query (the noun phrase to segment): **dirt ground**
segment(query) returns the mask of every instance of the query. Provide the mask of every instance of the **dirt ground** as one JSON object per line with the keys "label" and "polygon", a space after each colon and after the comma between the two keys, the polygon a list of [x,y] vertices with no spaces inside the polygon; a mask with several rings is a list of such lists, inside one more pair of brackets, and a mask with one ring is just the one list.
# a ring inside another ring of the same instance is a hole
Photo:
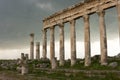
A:
{"label": "dirt ground", "polygon": [[35,77],[35,76],[31,74],[32,75],[24,75],[24,76],[16,72],[8,71],[0,71],[0,80],[50,80],[50,79],[42,77]]}

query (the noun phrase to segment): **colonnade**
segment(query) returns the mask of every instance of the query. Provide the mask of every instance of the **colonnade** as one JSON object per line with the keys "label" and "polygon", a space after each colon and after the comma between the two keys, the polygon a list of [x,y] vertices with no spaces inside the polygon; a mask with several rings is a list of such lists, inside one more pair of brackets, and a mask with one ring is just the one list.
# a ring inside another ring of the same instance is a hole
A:
{"label": "colonnade", "polygon": [[[97,13],[99,17],[99,24],[100,34],[100,38],[101,54],[101,65],[107,65],[107,44],[106,29],[104,15],[105,17],[105,11],[101,9],[100,8],[97,12]],[[91,62],[91,54],[90,39],[90,27],[89,18],[89,14],[85,13],[86,14],[82,16],[84,21],[84,25],[85,39],[84,38],[85,42],[84,40],[85,46],[85,66],[90,66]],[[75,19],[73,19],[69,21],[70,23],[70,31],[71,37],[70,35],[71,47],[71,66],[75,65],[76,61],[76,40],[75,21],[76,23]],[[59,48],[60,52],[59,50],[60,55],[59,53],[60,57],[60,66],[63,66],[65,62],[63,61],[65,61],[64,48],[64,24],[62,21],[60,24],[56,24],[59,26],[60,30],[60,37],[59,35],[60,39],[60,50]],[[50,28],[50,59],[52,60],[55,56],[55,49],[54,34],[54,30],[55,26],[50,26],[49,30]],[[47,58],[47,34],[46,36],[47,29],[43,29],[43,58]],[[118,4],[117,7],[119,22],[119,29],[120,27],[120,4]]]}

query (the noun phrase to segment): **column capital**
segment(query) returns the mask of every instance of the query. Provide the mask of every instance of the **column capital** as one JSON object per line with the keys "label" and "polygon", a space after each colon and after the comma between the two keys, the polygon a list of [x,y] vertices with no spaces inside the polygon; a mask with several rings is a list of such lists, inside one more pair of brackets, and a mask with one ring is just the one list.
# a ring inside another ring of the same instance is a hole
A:
{"label": "column capital", "polygon": [[97,13],[99,16],[104,16],[105,15],[105,11],[103,10],[98,10]]}
{"label": "column capital", "polygon": [[90,15],[87,14],[83,15],[84,21],[89,20],[89,16]]}
{"label": "column capital", "polygon": [[62,22],[57,25],[60,27],[64,27],[64,23]]}
{"label": "column capital", "polygon": [[52,26],[51,25],[50,29],[54,29],[56,27]]}
{"label": "column capital", "polygon": [[34,33],[30,33],[30,36],[33,37],[34,37]]}
{"label": "column capital", "polygon": [[40,43],[41,42],[36,42],[36,45],[39,45]]}
{"label": "column capital", "polygon": [[76,20],[72,19],[68,21],[71,23],[75,23],[75,21]]}
{"label": "column capital", "polygon": [[47,29],[42,29],[41,31],[44,33],[48,32],[47,31]]}

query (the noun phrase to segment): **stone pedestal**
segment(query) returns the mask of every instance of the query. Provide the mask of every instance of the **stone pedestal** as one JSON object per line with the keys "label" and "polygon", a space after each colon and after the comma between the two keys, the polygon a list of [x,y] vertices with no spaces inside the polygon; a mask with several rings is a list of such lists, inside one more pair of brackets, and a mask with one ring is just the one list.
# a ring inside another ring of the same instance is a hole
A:
{"label": "stone pedestal", "polygon": [[60,66],[64,66],[65,61],[64,60],[64,24],[62,23],[59,25],[60,29],[60,60],[59,64]]}
{"label": "stone pedestal", "polygon": [[104,18],[105,12],[102,10],[101,10],[97,13],[99,14],[99,18],[100,32],[100,37],[101,51],[101,65],[107,65],[107,43],[106,30],[105,22]]}
{"label": "stone pedestal", "polygon": [[30,59],[32,59],[33,61],[34,57],[34,33],[31,33],[30,36],[31,39],[30,44]]}
{"label": "stone pedestal", "polygon": [[57,59],[55,58],[54,57],[51,61],[51,67],[52,69],[56,69],[57,67]]}
{"label": "stone pedestal", "polygon": [[90,28],[89,19],[89,15],[85,15],[83,16],[84,20],[84,24],[85,34],[85,66],[90,66],[91,62],[91,57],[90,44]]}
{"label": "stone pedestal", "polygon": [[55,57],[55,53],[53,52],[55,52],[54,48],[55,50],[54,43],[54,27],[51,27],[50,30],[50,60],[51,60]]}
{"label": "stone pedestal", "polygon": [[40,58],[40,42],[36,42],[36,59],[39,60]]}
{"label": "stone pedestal", "polygon": [[71,66],[75,65],[76,61],[76,38],[75,25],[75,20],[71,20],[70,23],[70,27],[71,33],[70,31],[71,35]]}
{"label": "stone pedestal", "polygon": [[47,58],[46,54],[47,56],[47,38],[46,34],[47,30],[43,30],[43,55],[42,53],[43,59],[46,59]]}

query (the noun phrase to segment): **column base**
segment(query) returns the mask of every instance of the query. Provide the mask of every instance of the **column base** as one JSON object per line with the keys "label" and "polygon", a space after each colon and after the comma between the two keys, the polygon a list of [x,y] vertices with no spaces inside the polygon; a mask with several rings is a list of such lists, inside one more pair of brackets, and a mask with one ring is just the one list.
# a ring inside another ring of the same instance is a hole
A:
{"label": "column base", "polygon": [[57,67],[57,59],[55,58],[54,57],[51,61],[51,67],[52,69],[56,69]]}
{"label": "column base", "polygon": [[66,61],[60,61],[59,66],[64,66],[65,62]]}
{"label": "column base", "polygon": [[76,64],[76,60],[71,60],[71,66],[74,66]]}
{"label": "column base", "polygon": [[87,62],[86,64],[85,62],[85,67],[87,67],[91,65],[91,62]]}
{"label": "column base", "polygon": [[107,61],[106,63],[101,63],[102,66],[107,66],[108,65]]}

